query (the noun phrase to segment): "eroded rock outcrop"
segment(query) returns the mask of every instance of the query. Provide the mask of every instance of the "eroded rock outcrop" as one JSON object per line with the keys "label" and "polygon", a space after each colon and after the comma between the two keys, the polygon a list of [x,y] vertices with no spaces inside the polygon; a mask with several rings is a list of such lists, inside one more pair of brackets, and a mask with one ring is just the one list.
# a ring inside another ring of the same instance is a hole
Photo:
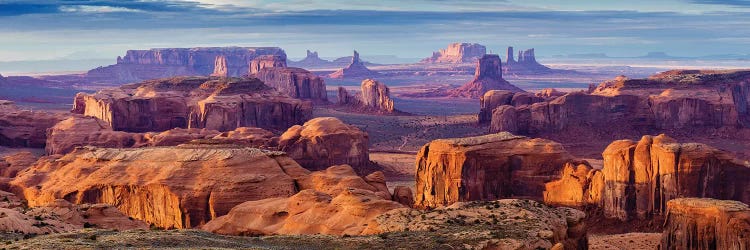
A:
{"label": "eroded rock outcrop", "polygon": [[334,78],[367,78],[379,76],[377,72],[369,70],[361,60],[360,61],[359,53],[355,50],[352,57],[351,62],[348,66],[337,71],[333,73],[329,74],[329,77]]}
{"label": "eroded rock outcrop", "polygon": [[0,146],[19,147],[25,147],[44,148],[46,139],[46,130],[50,128],[60,121],[66,119],[69,114],[25,110],[19,109],[11,102],[5,101],[0,104]]}
{"label": "eroded rock outcrop", "polygon": [[327,103],[328,101],[325,83],[323,79],[308,71],[300,68],[277,67],[263,68],[254,75],[267,85],[276,88],[277,90],[294,98],[309,100],[315,103]]}
{"label": "eroded rock outcrop", "polygon": [[461,242],[461,244],[452,244],[474,249],[588,249],[588,244],[584,212],[569,208],[553,208],[535,201],[511,199],[488,201],[459,202],[452,205],[431,210],[395,209],[379,216],[369,224],[366,233],[402,232],[407,231],[411,233],[422,234],[425,239],[431,236],[440,237],[443,242]]}
{"label": "eroded rock outcrop", "polygon": [[423,59],[421,62],[424,63],[471,63],[475,62],[480,58],[486,54],[486,47],[480,44],[474,43],[453,43],[448,45],[447,49],[441,49],[438,51],[433,53],[431,57]]}
{"label": "eroded rock outcrop", "polygon": [[324,67],[331,66],[333,63],[330,61],[322,59],[319,57],[318,52],[314,51],[306,50],[306,56],[305,58],[301,60],[296,62],[292,61],[289,62],[290,66],[293,66],[307,68]]}
{"label": "eroded rock outcrop", "polygon": [[292,158],[305,168],[312,170],[317,170],[324,169],[330,166],[345,164],[349,165],[359,172],[365,172],[370,163],[368,154],[369,138],[367,134],[354,126],[345,124],[336,118],[330,117],[319,117],[311,120],[302,125],[297,125],[290,128],[279,138],[279,149],[285,152]]}
{"label": "eroded rock outcrop", "polygon": [[175,128],[204,128],[212,130],[227,131],[240,127],[257,127],[275,130],[283,130],[306,121],[312,116],[312,108],[310,102],[300,100],[289,97],[265,85],[256,78],[181,77],[180,77],[151,80],[118,88],[103,90],[93,94],[78,93],[75,99],[73,113],[96,117],[104,121],[116,131],[139,132],[164,131]]}
{"label": "eroded rock outcrop", "polygon": [[565,164],[574,159],[560,144],[546,139],[533,139],[504,132],[496,134],[464,138],[435,140],[424,146],[417,155],[415,207],[433,207],[446,206],[458,201],[492,200],[514,196],[543,197],[544,183],[557,179]]}
{"label": "eroded rock outcrop", "polygon": [[520,134],[557,133],[566,132],[577,134],[606,135],[612,139],[652,133],[659,131],[672,130],[688,133],[704,131],[708,129],[734,129],[738,127],[748,127],[750,123],[750,106],[747,100],[750,100],[750,71],[669,71],[644,79],[630,79],[623,77],[601,83],[598,87],[592,88],[591,93],[572,92],[551,100],[530,105],[514,106],[517,117],[510,121],[504,113],[497,113],[496,123],[515,123]]}
{"label": "eroded rock outcrop", "polygon": [[479,122],[480,124],[492,122],[492,114],[495,109],[501,106],[506,105],[516,106],[529,105],[535,103],[544,101],[544,98],[527,92],[515,92],[507,90],[489,90],[480,97],[480,105]]}
{"label": "eroded rock outcrop", "polygon": [[263,55],[255,58],[250,62],[250,67],[248,73],[249,75],[253,75],[258,74],[261,70],[269,68],[287,68],[286,60],[286,56],[276,55]]}
{"label": "eroded rock outcrop", "polygon": [[376,80],[370,79],[364,79],[361,84],[361,92],[354,95],[350,94],[345,88],[339,86],[338,93],[338,105],[346,108],[354,112],[384,114],[404,113],[395,109],[393,99],[390,98],[390,89],[384,84]]}
{"label": "eroded rock outcrop", "polygon": [[683,197],[700,197],[733,200],[750,203],[750,166],[735,159],[727,153],[704,144],[694,143],[678,143],[673,139],[663,135],[657,136],[645,136],[638,142],[623,140],[613,142],[603,153],[604,161],[603,173],[605,184],[602,196],[602,206],[606,216],[626,220],[633,218],[649,219],[654,215],[665,215],[668,200]]}
{"label": "eroded rock outcrop", "polygon": [[518,51],[518,55],[517,59],[514,59],[514,51],[513,47],[508,47],[506,58],[506,67],[503,69],[505,73],[510,74],[529,74],[548,73],[552,71],[551,69],[537,62],[535,56],[534,49],[522,50]]}
{"label": "eroded rock outcrop", "polygon": [[735,201],[708,199],[684,198],[667,201],[667,216],[660,246],[662,250],[703,249],[747,249],[750,244],[750,209],[747,204]]}
{"label": "eroded rock outcrop", "polygon": [[601,170],[594,169],[586,163],[575,164],[571,163],[567,163],[562,172],[560,179],[545,184],[544,201],[547,204],[574,207],[599,206],[601,202],[604,189],[604,175]]}
{"label": "eroded rock outcrop", "polygon": [[391,201],[385,182],[373,181],[371,175],[364,178],[357,176],[353,169],[347,165],[329,167],[325,170],[312,173],[298,183],[302,191],[288,198],[277,198],[245,202],[235,207],[226,215],[213,220],[201,228],[218,234],[241,235],[302,234],[360,235],[368,227],[368,222],[387,211],[405,207],[397,202]]}
{"label": "eroded rock outcrop", "polygon": [[134,149],[80,148],[65,156],[44,158],[17,176],[10,184],[14,192],[28,201],[31,207],[42,206],[57,199],[64,199],[75,204],[92,203],[104,203],[113,205],[125,214],[162,228],[188,228],[200,226],[212,219],[225,214],[233,207],[246,201],[278,197],[288,197],[298,192],[297,179],[310,173],[283,153],[228,145],[188,144],[175,147],[161,147]]}
{"label": "eroded rock outcrop", "polygon": [[14,154],[8,155],[0,158],[0,177],[7,178],[14,178],[20,172],[31,166],[36,162],[39,157],[30,152],[20,152]]}
{"label": "eroded rock outcrop", "polygon": [[199,75],[206,76],[217,72],[217,65],[224,66],[218,72],[223,75],[235,77],[242,76],[249,72],[251,61],[259,56],[270,55],[279,57],[286,61],[286,54],[281,48],[271,47],[207,47],[203,48],[165,48],[145,50],[127,50],[125,57],[118,57],[117,64],[90,70],[85,76],[87,81],[98,83],[111,83],[118,84],[135,82],[152,79],[188,75]]}
{"label": "eroded rock outcrop", "polygon": [[514,92],[523,92],[523,90],[511,84],[502,78],[502,70],[501,61],[498,55],[492,54],[483,55],[478,61],[473,80],[456,89],[449,92],[449,95],[453,97],[480,98],[488,91],[493,90],[508,90]]}

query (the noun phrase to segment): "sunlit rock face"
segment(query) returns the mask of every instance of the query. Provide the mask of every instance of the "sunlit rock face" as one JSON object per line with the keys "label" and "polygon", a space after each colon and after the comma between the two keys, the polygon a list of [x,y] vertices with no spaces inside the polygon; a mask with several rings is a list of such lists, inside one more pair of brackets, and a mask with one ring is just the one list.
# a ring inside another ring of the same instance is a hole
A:
{"label": "sunlit rock face", "polygon": [[311,170],[321,170],[333,165],[347,164],[351,166],[359,172],[364,172],[370,164],[368,150],[369,152],[369,135],[358,128],[354,126],[345,124],[339,119],[332,117],[319,117],[311,120],[302,125],[293,126],[280,136],[279,143],[279,149],[285,152],[291,157],[304,167]]}
{"label": "sunlit rock face", "polygon": [[447,48],[433,53],[432,57],[426,58],[420,62],[427,63],[473,63],[480,58],[486,54],[486,47],[480,44],[474,43],[453,43],[449,44]]}
{"label": "sunlit rock face", "polygon": [[329,77],[334,78],[367,78],[376,77],[380,75],[380,74],[367,68],[364,63],[360,60],[359,53],[355,50],[350,64],[347,66],[333,73],[329,74]]}
{"label": "sunlit rock face", "polygon": [[747,204],[735,201],[709,199],[703,198],[681,198],[667,201],[667,216],[660,246],[661,250],[694,249],[746,249],[750,242],[750,209]]}
{"label": "sunlit rock face", "polygon": [[102,90],[92,94],[79,93],[75,99],[73,113],[96,117],[104,121],[116,131],[139,132],[164,131],[175,128],[203,128],[220,131],[229,131],[241,127],[257,127],[274,130],[284,130],[294,125],[303,123],[312,117],[311,102],[292,98],[265,85],[257,78],[186,77],[176,77],[145,81],[137,84],[125,85],[118,88]]}
{"label": "sunlit rock face", "polygon": [[279,91],[294,98],[309,100],[317,104],[327,103],[328,99],[326,89],[326,85],[323,79],[308,71],[300,68],[284,67],[270,67],[259,70],[254,76],[261,80],[267,85],[273,87]]}

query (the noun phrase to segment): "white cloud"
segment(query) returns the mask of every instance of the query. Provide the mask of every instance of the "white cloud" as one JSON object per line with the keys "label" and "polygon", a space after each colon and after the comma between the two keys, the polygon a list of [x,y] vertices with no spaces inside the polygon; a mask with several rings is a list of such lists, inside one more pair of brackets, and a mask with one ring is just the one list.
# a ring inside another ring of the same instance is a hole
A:
{"label": "white cloud", "polygon": [[132,9],[123,7],[105,6],[81,5],[65,5],[59,7],[60,11],[65,12],[71,12],[94,13],[104,13],[125,12],[143,12],[140,10]]}

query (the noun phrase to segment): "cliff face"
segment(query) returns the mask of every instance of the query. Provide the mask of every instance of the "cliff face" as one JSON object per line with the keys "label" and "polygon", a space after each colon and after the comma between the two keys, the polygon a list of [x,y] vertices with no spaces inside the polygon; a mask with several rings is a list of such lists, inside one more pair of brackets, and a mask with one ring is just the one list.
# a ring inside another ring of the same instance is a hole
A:
{"label": "cliff face", "polygon": [[303,123],[311,117],[312,108],[309,102],[291,98],[274,90],[255,78],[244,79],[234,78],[177,77],[146,81],[138,84],[126,85],[119,88],[103,90],[93,94],[79,93],[75,99],[73,112],[99,118],[104,121],[116,131],[138,132],[163,131],[175,128],[203,128],[221,131],[228,131],[240,127],[257,127],[275,130],[283,130],[293,125]]}
{"label": "cliff face", "polygon": [[267,85],[276,88],[277,90],[294,98],[310,100],[315,103],[327,103],[328,101],[325,83],[323,79],[308,71],[300,68],[272,67],[262,69],[253,76],[257,77]]}
{"label": "cliff face", "polygon": [[247,73],[250,75],[254,75],[264,69],[269,68],[279,67],[283,68],[287,67],[286,60],[286,56],[276,55],[263,55],[255,58],[251,60],[250,67]]}
{"label": "cliff face", "polygon": [[359,53],[355,50],[350,64],[346,67],[339,70],[333,73],[329,74],[329,77],[334,78],[365,78],[374,77],[379,75],[377,72],[369,70],[359,58]]}
{"label": "cliff face", "polygon": [[12,102],[0,100],[0,146],[17,147],[25,147],[44,148],[46,139],[46,131],[60,121],[66,119],[69,114],[52,113],[36,111],[22,110],[17,108]]}
{"label": "cliff face", "polygon": [[304,167],[311,170],[321,170],[333,165],[347,164],[351,166],[359,172],[365,172],[370,163],[368,151],[369,145],[369,139],[368,134],[353,126],[345,124],[338,119],[331,117],[321,117],[310,120],[301,126],[297,125],[290,128],[279,138],[279,148]]}
{"label": "cliff face", "polygon": [[384,84],[372,79],[367,79],[362,82],[361,87],[361,96],[362,104],[366,107],[382,111],[388,113],[394,111],[394,103],[390,96],[390,89]]}
{"label": "cliff face", "polygon": [[699,131],[709,129],[747,127],[750,116],[747,99],[750,88],[750,71],[674,71],[653,76],[647,79],[630,79],[623,77],[604,82],[589,93],[575,92],[544,102],[536,103],[529,106],[514,106],[517,120],[506,120],[510,117],[496,111],[497,116],[491,120],[497,123],[515,123],[520,134],[531,134],[551,132],[579,131],[585,133],[598,133],[615,135],[622,137],[665,130]]}
{"label": "cliff face", "polygon": [[473,80],[458,88],[449,92],[449,95],[453,97],[480,98],[488,91],[493,90],[508,90],[514,92],[523,92],[523,90],[511,84],[502,78],[502,70],[501,61],[498,55],[488,54],[481,57],[477,62],[474,78]]}
{"label": "cliff face", "polygon": [[486,54],[486,47],[480,44],[472,43],[453,43],[449,44],[447,48],[433,53],[432,57],[426,58],[420,62],[427,63],[472,63]]}
{"label": "cliff face", "polygon": [[692,249],[746,249],[750,244],[750,209],[747,204],[734,201],[688,198],[670,200],[667,204],[668,215],[666,219],[665,226],[660,247],[663,250]]}
{"label": "cliff face", "polygon": [[633,218],[649,218],[653,215],[666,213],[667,201],[680,197],[701,197],[734,200],[750,203],[750,167],[739,162],[726,153],[703,144],[691,143],[678,143],[665,135],[655,136],[645,136],[638,142],[623,140],[614,142],[603,152],[604,162],[603,172],[605,183],[602,204],[605,214],[610,217],[626,220]]}
{"label": "cliff face", "polygon": [[504,133],[483,136],[454,139],[435,140],[424,146],[417,155],[416,174],[416,186],[415,207],[433,207],[446,206],[459,201],[492,200],[514,196],[543,197],[544,183],[558,177],[565,164],[574,158],[559,143],[542,139],[535,139]]}
{"label": "cliff face", "polygon": [[[535,103],[544,101],[544,98],[534,94],[525,92],[515,92],[507,90],[491,90],[484,93],[480,98],[480,103],[479,124],[491,123],[492,119],[492,114],[495,109],[501,106],[506,105],[516,106],[529,105]],[[513,130],[508,132],[514,132]]]}
{"label": "cliff face", "polygon": [[182,145],[184,146],[135,149],[109,149],[83,148],[58,158],[45,158],[16,177],[10,184],[14,192],[27,200],[30,206],[40,206],[58,199],[64,199],[76,204],[89,203],[104,203],[113,205],[128,216],[165,228],[189,228],[202,225],[210,220],[227,213],[232,207],[246,201],[291,196],[297,192],[295,178],[308,173],[288,157],[279,152],[264,151],[259,149],[212,145]]}
{"label": "cliff face", "polygon": [[[172,48],[141,50],[129,50],[124,57],[118,57],[117,64],[90,70],[85,77],[92,82],[115,83],[125,83],[183,75],[201,75],[205,76],[215,73],[224,73],[228,76],[241,76],[247,74],[252,60],[259,56],[268,55],[276,56],[286,62],[286,54],[281,48],[271,47],[208,47],[204,48]],[[217,71],[217,65],[220,61],[225,68]]]}

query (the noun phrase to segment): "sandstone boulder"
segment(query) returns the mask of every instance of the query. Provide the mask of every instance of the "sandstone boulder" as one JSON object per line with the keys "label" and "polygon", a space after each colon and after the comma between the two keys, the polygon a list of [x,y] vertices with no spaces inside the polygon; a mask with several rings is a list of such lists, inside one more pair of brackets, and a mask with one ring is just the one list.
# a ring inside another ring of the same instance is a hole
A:
{"label": "sandstone boulder", "polygon": [[459,201],[492,200],[514,196],[543,197],[544,183],[557,179],[566,162],[570,162],[573,158],[559,143],[543,139],[533,139],[504,132],[475,137],[435,140],[422,147],[417,155],[416,174],[416,186],[415,207],[433,207],[446,206]]}
{"label": "sandstone boulder", "polygon": [[119,88],[103,90],[93,94],[80,93],[76,96],[73,111],[75,113],[96,117],[104,121],[116,131],[137,132],[153,132],[164,131],[175,128],[204,128],[212,130],[227,131],[240,127],[257,127],[276,130],[283,130],[293,125],[302,123],[311,117],[312,108],[309,102],[288,97],[263,84],[260,80],[253,78],[178,77],[152,80],[130,85],[126,85]]}
{"label": "sandstone boulder", "polygon": [[173,147],[162,147],[131,149],[80,148],[65,156],[44,158],[15,178],[11,183],[12,190],[28,201],[29,206],[41,206],[57,199],[64,199],[75,204],[92,203],[104,203],[113,205],[125,214],[162,228],[189,228],[202,225],[210,220],[227,213],[232,207],[245,201],[279,197],[289,197],[298,191],[296,179],[309,173],[283,153],[228,145],[208,145],[195,144]]}
{"label": "sandstone boulder", "polygon": [[747,204],[735,201],[691,198],[681,198],[667,201],[667,216],[660,246],[662,250],[693,249],[747,249],[750,244],[750,209]]}
{"label": "sandstone boulder", "polygon": [[330,166],[345,164],[352,166],[355,170],[361,173],[365,172],[370,164],[368,153],[369,143],[369,138],[367,134],[354,126],[345,124],[336,118],[330,117],[321,117],[310,120],[301,126],[297,125],[290,128],[282,134],[279,140],[279,149],[285,152],[292,158],[305,168],[312,170],[319,170],[324,169]]}

